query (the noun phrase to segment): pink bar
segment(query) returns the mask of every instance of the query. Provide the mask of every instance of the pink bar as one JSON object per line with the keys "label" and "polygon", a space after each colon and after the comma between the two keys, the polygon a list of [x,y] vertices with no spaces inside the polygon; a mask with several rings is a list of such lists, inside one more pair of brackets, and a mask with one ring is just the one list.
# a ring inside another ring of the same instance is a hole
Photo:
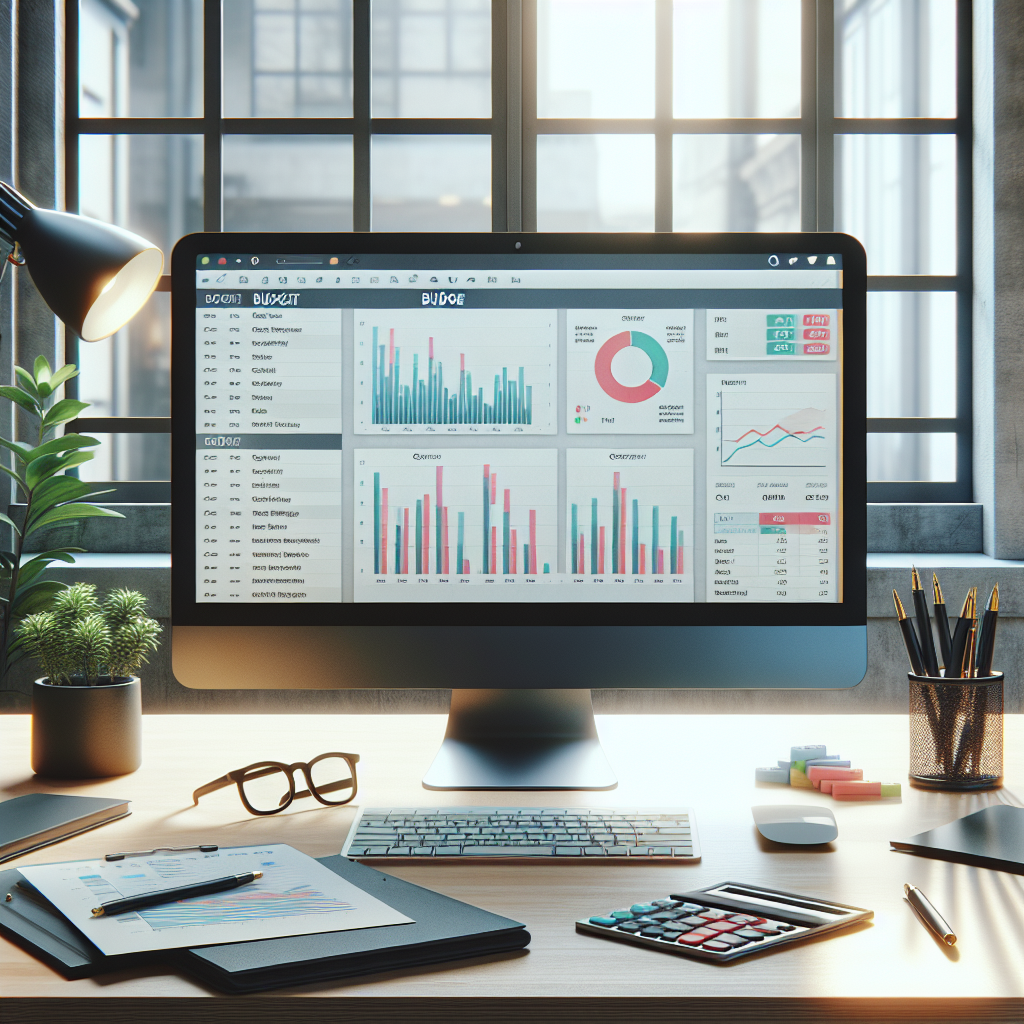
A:
{"label": "pink bar", "polygon": [[504,513],[510,513],[510,490],[505,488],[504,493]]}
{"label": "pink bar", "polygon": [[645,563],[646,557],[646,544],[641,543],[639,547],[639,574],[644,576],[646,569]]}
{"label": "pink bar", "polygon": [[381,557],[380,562],[381,573],[386,575],[387,571],[388,535],[388,488],[383,488],[381,493],[382,517]]}
{"label": "pink bar", "polygon": [[600,525],[599,530],[598,559],[598,574],[604,575],[605,551],[605,527]]}
{"label": "pink bar", "polygon": [[582,532],[579,537],[578,552],[577,564],[579,573],[583,573],[584,557],[584,537]]}
{"label": "pink bar", "polygon": [[625,554],[626,538],[626,488],[620,488],[620,501],[621,507],[619,521],[620,530],[619,551],[620,566],[618,567],[617,571],[624,574],[626,571],[626,558]]}
{"label": "pink bar", "polygon": [[510,544],[511,548],[510,555],[510,573],[514,575],[517,571],[517,532],[515,529],[511,529],[510,534]]}
{"label": "pink bar", "polygon": [[497,574],[497,560],[496,556],[497,544],[497,530],[496,526],[491,526],[491,542],[490,565],[492,573]]}
{"label": "pink bar", "polygon": [[[429,574],[430,556],[431,545],[430,542],[430,515],[429,494],[424,494],[423,501],[422,546],[422,570],[424,574]],[[435,566],[435,573],[440,568]]]}
{"label": "pink bar", "polygon": [[394,353],[395,349],[394,338],[394,328],[390,329],[389,354],[389,363],[392,367],[394,363]]}
{"label": "pink bar", "polygon": [[684,547],[680,544],[677,548],[677,573],[681,575],[685,573],[684,562]]}
{"label": "pink bar", "polygon": [[463,574],[469,575],[470,571],[470,563],[468,559],[463,559]]}
{"label": "pink bar", "polygon": [[432,337],[428,337],[428,357],[431,361],[434,357],[433,340]]}
{"label": "pink bar", "polygon": [[465,370],[465,358],[464,354],[460,354],[460,369],[463,373]]}
{"label": "pink bar", "polygon": [[529,515],[529,528],[530,560],[529,572],[532,576],[537,574],[536,529],[536,510],[530,510]]}
{"label": "pink bar", "polygon": [[664,550],[659,548],[657,554],[657,575],[664,575]]}
{"label": "pink bar", "polygon": [[404,509],[402,536],[402,564],[401,571],[404,576],[409,574],[408,563],[410,539],[409,522],[409,508]]}
{"label": "pink bar", "polygon": [[449,575],[449,557],[448,534],[448,508],[444,507],[442,511],[442,534],[443,556],[443,575]]}

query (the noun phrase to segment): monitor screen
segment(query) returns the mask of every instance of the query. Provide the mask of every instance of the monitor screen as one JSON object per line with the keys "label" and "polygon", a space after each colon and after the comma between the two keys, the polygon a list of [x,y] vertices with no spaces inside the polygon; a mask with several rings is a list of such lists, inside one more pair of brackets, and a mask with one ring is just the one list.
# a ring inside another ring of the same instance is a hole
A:
{"label": "monitor screen", "polygon": [[642,251],[632,236],[524,236],[517,250],[512,236],[206,236],[186,238],[175,262],[175,623],[207,624],[721,624],[768,623],[863,624],[863,266],[846,236],[668,236],[657,252]]}

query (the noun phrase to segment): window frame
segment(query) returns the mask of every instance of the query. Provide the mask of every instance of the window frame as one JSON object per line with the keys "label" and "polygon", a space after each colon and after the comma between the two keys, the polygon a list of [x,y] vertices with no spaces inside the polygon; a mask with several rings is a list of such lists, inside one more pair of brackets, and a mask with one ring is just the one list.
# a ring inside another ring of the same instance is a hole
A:
{"label": "window frame", "polygon": [[[868,276],[868,292],[953,292],[956,297],[956,415],[952,417],[889,417],[867,419],[868,433],[952,433],[956,435],[957,470],[955,482],[867,482],[869,502],[948,503],[973,501],[972,320],[973,291],[972,244],[972,0],[956,0],[956,116],[952,118],[844,118],[835,116],[835,62],[839,29],[832,0],[801,0],[801,114],[795,118],[673,118],[672,113],[673,0],[656,0],[655,117],[643,119],[537,118],[537,0],[491,0],[491,116],[487,118],[387,118],[371,116],[371,0],[353,0],[352,117],[225,117],[223,109],[223,0],[203,0],[203,115],[198,117],[81,117],[79,107],[79,0],[65,0],[65,208],[76,213],[79,207],[79,141],[82,135],[203,135],[203,226],[205,231],[223,231],[223,147],[225,135],[344,135],[353,137],[353,231],[371,231],[370,159],[372,135],[487,135],[491,141],[492,231],[537,231],[537,138],[546,134],[642,134],[655,136],[655,232],[672,231],[672,148],[675,135],[732,134],[791,134],[800,136],[800,198],[802,231],[832,231],[835,225],[835,138],[850,135],[953,135],[956,153],[956,274],[946,275]],[[106,433],[170,433],[170,417],[85,417],[78,418],[69,428]],[[114,501],[168,501],[171,492],[168,481],[116,481]],[[77,363],[78,340],[66,331],[65,361]],[[66,384],[68,397],[77,397],[77,380]],[[169,277],[164,277],[158,290],[169,290]]]}

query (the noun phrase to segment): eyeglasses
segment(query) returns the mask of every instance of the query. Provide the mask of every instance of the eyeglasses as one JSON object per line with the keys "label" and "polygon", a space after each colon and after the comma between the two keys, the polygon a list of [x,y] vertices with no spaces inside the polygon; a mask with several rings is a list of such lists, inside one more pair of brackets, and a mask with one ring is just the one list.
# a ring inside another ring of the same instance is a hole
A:
{"label": "eyeglasses", "polygon": [[[249,812],[256,815],[274,814],[288,807],[293,800],[312,796],[323,805],[340,806],[352,801],[357,791],[356,764],[360,759],[358,754],[330,752],[319,755],[308,763],[298,762],[289,765],[273,761],[262,761],[231,772],[195,790],[193,794],[194,805],[197,805],[200,797],[233,784],[237,786],[241,801]],[[309,788],[296,791],[294,773],[300,769]]]}

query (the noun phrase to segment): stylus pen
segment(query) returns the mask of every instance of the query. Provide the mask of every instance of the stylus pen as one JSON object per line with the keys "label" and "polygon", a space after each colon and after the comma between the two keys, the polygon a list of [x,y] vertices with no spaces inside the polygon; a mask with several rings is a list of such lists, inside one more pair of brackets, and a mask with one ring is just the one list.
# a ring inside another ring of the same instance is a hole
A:
{"label": "stylus pen", "polygon": [[947,677],[956,677],[960,676],[971,625],[974,619],[973,587],[965,598],[961,612],[954,629],[951,644],[951,657],[946,669]]}
{"label": "stylus pen", "polygon": [[917,619],[919,643],[922,655],[922,662],[926,670],[927,676],[938,677],[938,664],[936,656],[927,601],[916,567],[912,567],[912,595]]}
{"label": "stylus pen", "polygon": [[933,586],[934,608],[935,617],[943,666],[950,665],[951,645],[948,617],[943,595],[937,576],[933,571]]}
{"label": "stylus pen", "polygon": [[227,876],[205,882],[109,901],[92,910],[93,917],[109,916],[194,897],[213,894],[248,884],[262,877],[263,873],[258,870]]}
{"label": "stylus pen", "polygon": [[993,587],[981,627],[977,659],[977,676],[986,677],[991,675],[994,649],[994,642],[998,618],[999,599],[998,584]]}
{"label": "stylus pen", "polygon": [[957,938],[949,925],[930,902],[920,889],[907,882],[904,886],[906,898],[922,917],[930,929],[948,945],[955,945]]}
{"label": "stylus pen", "polygon": [[920,676],[925,674],[922,661],[920,648],[912,624],[908,618],[898,594],[896,590],[893,590],[893,597],[899,623],[904,639],[907,651],[911,664],[913,673]]}

